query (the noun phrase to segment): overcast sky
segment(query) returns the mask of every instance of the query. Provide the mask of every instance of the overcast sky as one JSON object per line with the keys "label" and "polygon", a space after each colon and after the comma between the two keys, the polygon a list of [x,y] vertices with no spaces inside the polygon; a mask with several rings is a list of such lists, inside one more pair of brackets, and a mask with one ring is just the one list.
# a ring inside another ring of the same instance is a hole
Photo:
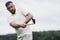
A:
{"label": "overcast sky", "polygon": [[[45,31],[56,30],[60,30],[60,0],[11,0],[12,1],[13,1],[16,7],[20,7],[28,9],[32,14],[36,20],[36,24],[35,25],[31,25],[32,31]],[[15,33],[15,30],[11,27],[9,25],[7,19],[10,14],[9,13],[6,9],[5,7],[5,3],[8,1],[10,0],[7,0],[0,0],[0,35],[12,33]]]}

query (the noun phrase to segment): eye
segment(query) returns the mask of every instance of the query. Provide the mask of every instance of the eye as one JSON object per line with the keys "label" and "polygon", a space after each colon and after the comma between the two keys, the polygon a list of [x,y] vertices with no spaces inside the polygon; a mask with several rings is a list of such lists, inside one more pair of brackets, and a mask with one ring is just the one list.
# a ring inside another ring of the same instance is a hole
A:
{"label": "eye", "polygon": [[13,7],[14,6],[11,6],[9,7],[6,8],[9,9]]}

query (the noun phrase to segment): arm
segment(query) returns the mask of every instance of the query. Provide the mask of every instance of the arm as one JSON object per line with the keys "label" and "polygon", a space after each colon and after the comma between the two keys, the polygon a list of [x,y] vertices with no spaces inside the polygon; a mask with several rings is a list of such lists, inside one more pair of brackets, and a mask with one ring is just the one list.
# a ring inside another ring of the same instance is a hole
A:
{"label": "arm", "polygon": [[32,15],[29,13],[26,14],[26,19],[24,23],[22,24],[17,24],[13,22],[10,23],[10,27],[11,26],[14,28],[19,28],[20,27],[25,28],[27,23],[32,19]]}
{"label": "arm", "polygon": [[20,27],[25,28],[27,26],[24,24],[17,24],[13,22],[12,23],[11,21],[10,26],[14,28],[19,28]]}
{"label": "arm", "polygon": [[32,19],[32,15],[29,13],[27,13],[26,16],[25,24],[26,24]]}
{"label": "arm", "polygon": [[11,27],[15,28],[19,28],[20,26],[17,24],[13,22],[9,23]]}

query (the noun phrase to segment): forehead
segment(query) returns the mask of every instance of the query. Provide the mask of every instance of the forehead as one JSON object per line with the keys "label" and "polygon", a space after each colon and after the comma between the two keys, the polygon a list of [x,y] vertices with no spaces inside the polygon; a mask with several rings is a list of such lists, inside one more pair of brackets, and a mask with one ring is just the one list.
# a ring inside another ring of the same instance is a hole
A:
{"label": "forehead", "polygon": [[6,7],[12,6],[15,4],[11,3],[8,3],[10,4]]}

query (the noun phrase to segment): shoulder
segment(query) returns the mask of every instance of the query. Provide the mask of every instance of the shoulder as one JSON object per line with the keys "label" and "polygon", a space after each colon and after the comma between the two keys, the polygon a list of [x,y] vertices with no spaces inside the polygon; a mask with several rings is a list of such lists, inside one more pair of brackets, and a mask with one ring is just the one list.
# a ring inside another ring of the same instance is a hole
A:
{"label": "shoulder", "polygon": [[22,8],[16,8],[17,11],[26,12],[30,11],[28,10],[30,9]]}

